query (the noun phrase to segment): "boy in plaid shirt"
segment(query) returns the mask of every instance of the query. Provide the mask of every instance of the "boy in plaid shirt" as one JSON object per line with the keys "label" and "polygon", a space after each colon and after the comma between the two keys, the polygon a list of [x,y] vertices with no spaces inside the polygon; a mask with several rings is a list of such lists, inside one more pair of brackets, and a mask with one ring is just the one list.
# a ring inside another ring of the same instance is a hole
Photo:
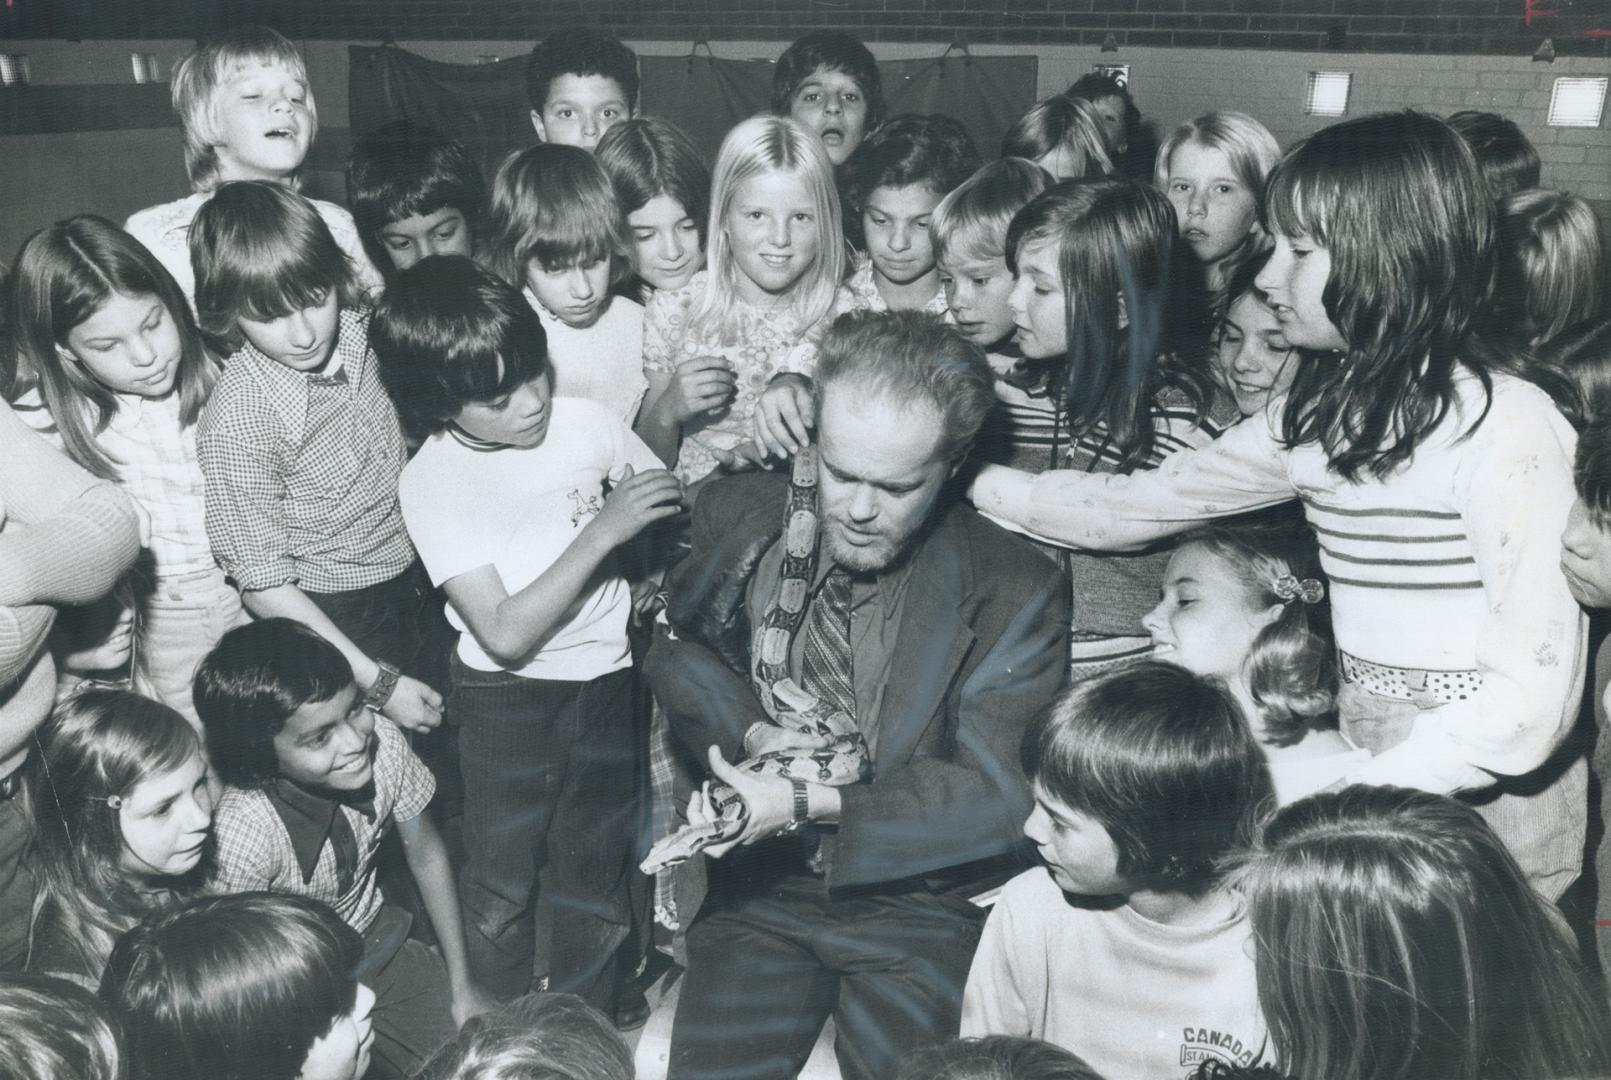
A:
{"label": "boy in plaid shirt", "polygon": [[[376,1066],[384,1076],[410,1076],[464,1021],[489,1005],[469,975],[457,897],[443,840],[426,811],[436,786],[395,725],[366,706],[342,654],[309,627],[290,619],[272,618],[231,630],[200,665],[194,696],[215,770],[227,786],[213,816],[218,855],[211,888],[220,894],[264,890],[308,896],[325,902],[365,938],[365,957],[358,978],[375,991]],[[405,910],[387,903],[377,885],[374,856],[394,824],[403,842],[407,861],[441,945],[441,955],[408,936],[411,919]]]}

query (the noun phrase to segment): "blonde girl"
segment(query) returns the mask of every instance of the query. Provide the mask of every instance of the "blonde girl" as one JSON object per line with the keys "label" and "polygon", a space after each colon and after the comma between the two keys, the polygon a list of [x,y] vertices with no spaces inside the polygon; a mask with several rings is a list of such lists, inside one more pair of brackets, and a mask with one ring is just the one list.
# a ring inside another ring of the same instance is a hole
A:
{"label": "blonde girl", "polygon": [[1283,805],[1333,784],[1370,757],[1352,745],[1336,730],[1336,671],[1324,577],[1318,567],[1312,539],[1301,534],[1299,521],[1210,527],[1184,537],[1168,563],[1161,601],[1142,619],[1153,641],[1153,657],[1223,681],[1240,705],[1268,763],[1277,798]]}
{"label": "blonde girl", "polygon": [[682,289],[658,291],[651,301],[645,322],[644,365],[649,388],[637,431],[686,483],[702,478],[749,440],[758,400],[776,373],[811,366],[800,353],[811,352],[839,298],[845,266],[840,209],[831,164],[820,140],[795,120],[759,115],[736,125],[724,140],[714,168],[706,268]]}
{"label": "blonde girl", "polygon": [[1265,179],[1281,156],[1276,139],[1259,121],[1243,113],[1226,111],[1205,114],[1176,128],[1160,146],[1154,172],[1154,184],[1167,195],[1176,212],[1181,237],[1204,269],[1208,289],[1221,294],[1238,263],[1268,246],[1258,219]]}

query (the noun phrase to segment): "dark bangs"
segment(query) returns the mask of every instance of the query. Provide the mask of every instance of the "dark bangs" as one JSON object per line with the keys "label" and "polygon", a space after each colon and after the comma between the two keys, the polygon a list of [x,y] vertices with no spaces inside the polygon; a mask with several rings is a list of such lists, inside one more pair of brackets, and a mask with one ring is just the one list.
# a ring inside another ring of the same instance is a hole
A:
{"label": "dark bangs", "polygon": [[1347,344],[1340,364],[1306,365],[1290,394],[1283,422],[1283,438],[1292,445],[1320,441],[1338,472],[1351,481],[1364,469],[1380,477],[1410,458],[1417,443],[1443,421],[1453,401],[1455,365],[1463,362],[1488,388],[1490,371],[1499,363],[1476,330],[1492,297],[1495,268],[1495,209],[1470,151],[1457,134],[1435,117],[1409,111],[1364,117],[1322,129],[1295,148],[1273,169],[1266,195],[1265,221],[1285,236],[1305,235],[1328,250],[1332,268],[1322,296],[1325,312]]}
{"label": "dark bangs", "polygon": [[320,306],[334,290],[342,307],[354,306],[362,299],[353,269],[313,203],[280,185],[258,181],[222,184],[198,212],[190,231],[190,252],[196,276],[196,305],[202,330],[234,340],[237,320],[272,321],[302,309]]}

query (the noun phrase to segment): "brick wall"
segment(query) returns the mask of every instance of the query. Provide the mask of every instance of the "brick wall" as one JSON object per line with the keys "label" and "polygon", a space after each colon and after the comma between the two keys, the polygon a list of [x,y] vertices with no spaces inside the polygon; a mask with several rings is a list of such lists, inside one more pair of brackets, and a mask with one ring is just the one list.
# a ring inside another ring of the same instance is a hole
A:
{"label": "brick wall", "polygon": [[[1445,114],[1464,108],[1493,109],[1516,120],[1544,158],[1543,183],[1588,197],[1611,229],[1611,125],[1592,129],[1551,128],[1544,124],[1551,84],[1560,75],[1606,73],[1603,58],[1563,57],[1551,64],[1531,62],[1527,57],[1424,55],[1123,47],[1116,53],[1102,53],[1098,46],[979,45],[976,53],[1036,56],[1040,96],[1058,92],[1098,61],[1131,64],[1132,86],[1145,118],[1161,137],[1182,121],[1214,107],[1246,111],[1265,122],[1284,146],[1326,124],[1326,119],[1302,115],[1306,72],[1322,67],[1354,72],[1350,115],[1411,106]],[[176,129],[0,138],[0,189],[7,193],[8,213],[0,217],[0,259],[5,259],[28,232],[62,216],[90,208],[117,218],[184,189]],[[37,40],[10,46],[28,52],[36,84],[129,83],[131,51],[154,52],[166,73],[191,44],[183,39],[83,41]],[[312,158],[309,190],[323,197],[341,199],[340,169],[347,138],[347,41],[300,40],[318,98],[324,135]],[[530,49],[531,39],[404,41],[403,47],[438,60],[469,63],[484,55],[518,56]],[[776,57],[786,43],[780,39],[717,42],[715,53],[732,58]],[[943,44],[875,43],[874,53],[888,60],[937,55]],[[683,55],[690,47],[687,41],[631,41],[645,55]]]}
{"label": "brick wall", "polygon": [[537,37],[561,25],[588,24],[634,40],[736,40],[791,36],[817,27],[844,27],[872,42],[946,41],[963,34],[973,43],[1100,45],[1110,33],[1118,46],[1530,55],[1543,35],[1553,36],[1558,49],[1584,55],[1611,55],[1611,40],[1583,33],[1611,25],[1603,0],[1535,0],[1530,20],[1527,0],[140,0],[12,0],[0,10],[0,37],[69,38],[186,37],[244,20],[270,23],[297,37],[332,39],[501,39]]}

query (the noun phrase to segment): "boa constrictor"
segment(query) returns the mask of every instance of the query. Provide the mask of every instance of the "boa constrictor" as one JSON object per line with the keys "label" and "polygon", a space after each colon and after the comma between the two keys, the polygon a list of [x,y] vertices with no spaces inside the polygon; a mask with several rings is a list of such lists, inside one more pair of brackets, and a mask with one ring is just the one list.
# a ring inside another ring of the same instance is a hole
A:
{"label": "boa constrictor", "polygon": [[[828,738],[828,746],[818,750],[776,750],[742,760],[736,767],[752,774],[841,786],[859,782],[870,774],[868,746],[853,716],[826,703],[799,686],[787,673],[790,648],[802,624],[817,566],[819,542],[816,450],[810,446],[794,456],[783,536],[784,552],[779,583],[752,638],[752,681],[770,720],[783,728]],[[709,823],[685,825],[657,842],[639,867],[649,875],[679,864],[703,850],[739,838],[748,820],[750,810],[740,794],[730,786],[713,780],[705,784],[706,805],[716,816]]]}

